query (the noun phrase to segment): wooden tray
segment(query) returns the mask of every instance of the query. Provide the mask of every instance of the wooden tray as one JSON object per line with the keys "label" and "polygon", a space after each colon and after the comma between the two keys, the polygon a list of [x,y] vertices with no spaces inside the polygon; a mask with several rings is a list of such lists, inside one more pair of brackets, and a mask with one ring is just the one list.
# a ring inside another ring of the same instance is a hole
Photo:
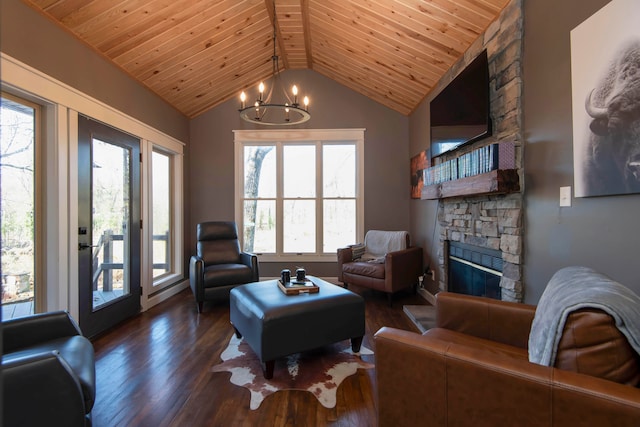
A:
{"label": "wooden tray", "polygon": [[278,286],[282,292],[288,295],[297,295],[301,293],[318,293],[320,288],[316,285],[310,280],[306,279],[303,281],[292,280],[291,282],[287,282],[283,283],[282,280],[278,279]]}

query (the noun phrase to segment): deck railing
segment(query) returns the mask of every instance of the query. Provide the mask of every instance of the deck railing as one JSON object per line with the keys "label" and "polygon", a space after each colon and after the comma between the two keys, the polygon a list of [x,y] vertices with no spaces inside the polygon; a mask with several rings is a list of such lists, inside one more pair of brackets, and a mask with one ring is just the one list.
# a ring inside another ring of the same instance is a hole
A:
{"label": "deck railing", "polygon": [[[113,234],[113,230],[106,230],[102,235],[93,251],[92,256],[93,276],[92,281],[93,291],[98,290],[98,282],[102,274],[102,291],[108,292],[113,290],[113,274],[114,270],[123,270],[124,266],[122,262],[114,262],[114,258],[113,243],[119,241],[123,241],[124,234]],[[163,234],[153,235],[153,241],[164,241],[165,252],[164,263],[153,263],[153,269],[159,269],[168,270],[170,266],[169,261],[170,257],[169,236],[169,231]],[[103,252],[102,262],[100,262],[100,253]]]}

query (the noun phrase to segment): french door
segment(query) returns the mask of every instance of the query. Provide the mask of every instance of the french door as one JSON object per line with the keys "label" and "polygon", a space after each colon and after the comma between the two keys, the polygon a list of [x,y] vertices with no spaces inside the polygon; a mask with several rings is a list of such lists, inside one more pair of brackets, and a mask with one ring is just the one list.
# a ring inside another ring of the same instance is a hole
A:
{"label": "french door", "polygon": [[78,226],[79,322],[84,334],[91,338],[140,311],[140,245],[141,239],[140,202],[140,142],[137,138],[80,115],[78,119],[78,201]]}

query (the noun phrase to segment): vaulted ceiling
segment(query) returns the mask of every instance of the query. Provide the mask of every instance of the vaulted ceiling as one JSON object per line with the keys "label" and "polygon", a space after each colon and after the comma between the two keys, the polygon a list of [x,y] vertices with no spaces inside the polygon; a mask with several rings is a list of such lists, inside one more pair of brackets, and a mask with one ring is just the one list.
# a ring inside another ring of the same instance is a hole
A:
{"label": "vaulted ceiling", "polygon": [[[23,0],[75,35],[187,116],[192,118],[233,97],[242,90],[270,77],[272,72],[274,0]],[[498,15],[509,0],[275,0],[275,17],[279,63],[283,69],[311,69],[405,115],[412,112],[442,76]]]}

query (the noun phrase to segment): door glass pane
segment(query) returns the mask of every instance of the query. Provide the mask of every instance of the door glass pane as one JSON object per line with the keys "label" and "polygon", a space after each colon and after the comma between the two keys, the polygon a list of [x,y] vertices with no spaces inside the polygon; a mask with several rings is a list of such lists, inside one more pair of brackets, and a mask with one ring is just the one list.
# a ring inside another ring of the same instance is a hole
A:
{"label": "door glass pane", "polygon": [[152,212],[153,234],[152,254],[153,264],[153,279],[157,278],[171,271],[171,234],[170,230],[171,216],[170,157],[166,154],[154,151],[152,154],[152,190],[153,208]]}
{"label": "door glass pane", "polygon": [[285,146],[283,150],[283,177],[284,189],[283,194],[285,198],[290,198],[299,197],[304,198],[315,197],[316,193],[316,147],[312,145],[294,146]]}
{"label": "door glass pane", "polygon": [[129,242],[130,202],[130,171],[131,155],[129,149],[93,138],[92,143],[92,223],[92,227],[93,304],[94,310],[115,299],[129,294],[129,246],[123,242]]}
{"label": "door glass pane", "polygon": [[316,215],[315,208],[316,204],[315,200],[284,200],[283,213],[283,251],[289,253],[314,253],[316,242]]}
{"label": "door glass pane", "polygon": [[344,145],[332,145],[323,145],[323,197],[356,197],[356,148],[354,144]]}
{"label": "door glass pane", "polygon": [[35,230],[35,125],[36,109],[11,99],[1,97],[0,156],[1,258],[2,284],[2,318],[6,319],[28,315],[34,312]]}
{"label": "door glass pane", "polygon": [[345,200],[324,200],[323,205],[323,253],[336,253],[337,249],[356,242],[356,203],[355,199],[349,199]]}

